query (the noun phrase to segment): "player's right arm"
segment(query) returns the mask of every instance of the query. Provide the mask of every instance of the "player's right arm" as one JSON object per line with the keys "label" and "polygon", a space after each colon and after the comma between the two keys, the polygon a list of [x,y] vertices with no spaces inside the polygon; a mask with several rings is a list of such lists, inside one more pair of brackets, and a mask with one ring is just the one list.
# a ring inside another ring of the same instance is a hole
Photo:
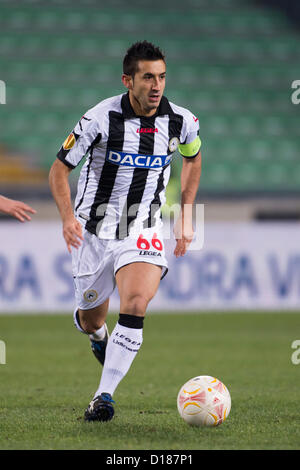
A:
{"label": "player's right arm", "polygon": [[99,128],[99,124],[97,120],[93,119],[91,114],[87,113],[80,120],[64,142],[57,155],[57,159],[53,164],[50,170],[49,177],[49,182],[51,190],[59,211],[63,224],[63,235],[67,245],[68,251],[71,252],[71,248],[78,248],[83,240],[82,227],[80,223],[76,218],[73,211],[71,198],[71,194],[69,182],[69,175],[72,169],[76,167],[93,146],[101,140],[101,134]]}
{"label": "player's right arm", "polygon": [[72,247],[77,248],[79,247],[83,239],[82,232],[82,228],[80,222],[75,217],[73,211],[71,199],[71,194],[69,182],[69,176],[71,169],[58,159],[56,159],[51,168],[49,174],[49,184],[63,223],[63,234],[69,253]]}

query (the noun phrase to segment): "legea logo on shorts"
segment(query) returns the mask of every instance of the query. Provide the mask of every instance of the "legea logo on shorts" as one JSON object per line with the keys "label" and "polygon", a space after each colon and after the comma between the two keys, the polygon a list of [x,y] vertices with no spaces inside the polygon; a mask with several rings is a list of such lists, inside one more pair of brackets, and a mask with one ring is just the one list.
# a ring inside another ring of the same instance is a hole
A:
{"label": "legea logo on shorts", "polygon": [[113,151],[108,149],[106,155],[106,160],[114,164],[129,167],[136,167],[154,169],[163,167],[170,163],[173,155],[159,155],[161,156],[153,155],[147,155],[131,154],[123,152]]}

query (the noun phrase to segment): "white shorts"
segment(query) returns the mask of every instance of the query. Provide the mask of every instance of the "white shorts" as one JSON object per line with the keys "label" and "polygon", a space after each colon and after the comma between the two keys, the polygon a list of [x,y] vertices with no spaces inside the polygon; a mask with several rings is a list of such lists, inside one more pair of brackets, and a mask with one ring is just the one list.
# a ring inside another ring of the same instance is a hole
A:
{"label": "white shorts", "polygon": [[100,239],[83,228],[83,234],[84,240],[79,248],[72,250],[72,268],[75,287],[76,307],[85,310],[91,309],[101,304],[110,297],[116,287],[115,275],[120,268],[131,263],[138,262],[145,262],[157,265],[162,267],[162,278],[166,275],[168,268],[165,252],[164,244],[161,236],[157,233],[157,229],[149,228],[145,229],[139,238],[128,237],[122,240],[108,240]]}

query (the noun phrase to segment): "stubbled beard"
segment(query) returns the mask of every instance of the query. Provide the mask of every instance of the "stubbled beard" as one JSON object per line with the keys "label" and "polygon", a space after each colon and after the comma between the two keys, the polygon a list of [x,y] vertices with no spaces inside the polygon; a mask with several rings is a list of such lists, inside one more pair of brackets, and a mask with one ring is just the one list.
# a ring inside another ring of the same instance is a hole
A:
{"label": "stubbled beard", "polygon": [[133,97],[134,99],[141,109],[142,110],[143,110],[147,113],[154,110],[158,108],[160,102],[156,105],[157,104],[152,104],[148,103],[144,105],[143,104],[140,100],[133,95]]}

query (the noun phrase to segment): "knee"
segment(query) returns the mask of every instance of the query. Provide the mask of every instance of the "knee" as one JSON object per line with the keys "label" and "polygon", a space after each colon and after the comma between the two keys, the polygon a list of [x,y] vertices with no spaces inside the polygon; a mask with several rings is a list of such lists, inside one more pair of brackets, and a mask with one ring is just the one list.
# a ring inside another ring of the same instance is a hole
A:
{"label": "knee", "polygon": [[146,311],[148,304],[151,299],[147,298],[145,295],[141,294],[133,294],[126,296],[126,300],[125,298],[121,304],[121,313],[124,313],[134,315],[144,315]]}

